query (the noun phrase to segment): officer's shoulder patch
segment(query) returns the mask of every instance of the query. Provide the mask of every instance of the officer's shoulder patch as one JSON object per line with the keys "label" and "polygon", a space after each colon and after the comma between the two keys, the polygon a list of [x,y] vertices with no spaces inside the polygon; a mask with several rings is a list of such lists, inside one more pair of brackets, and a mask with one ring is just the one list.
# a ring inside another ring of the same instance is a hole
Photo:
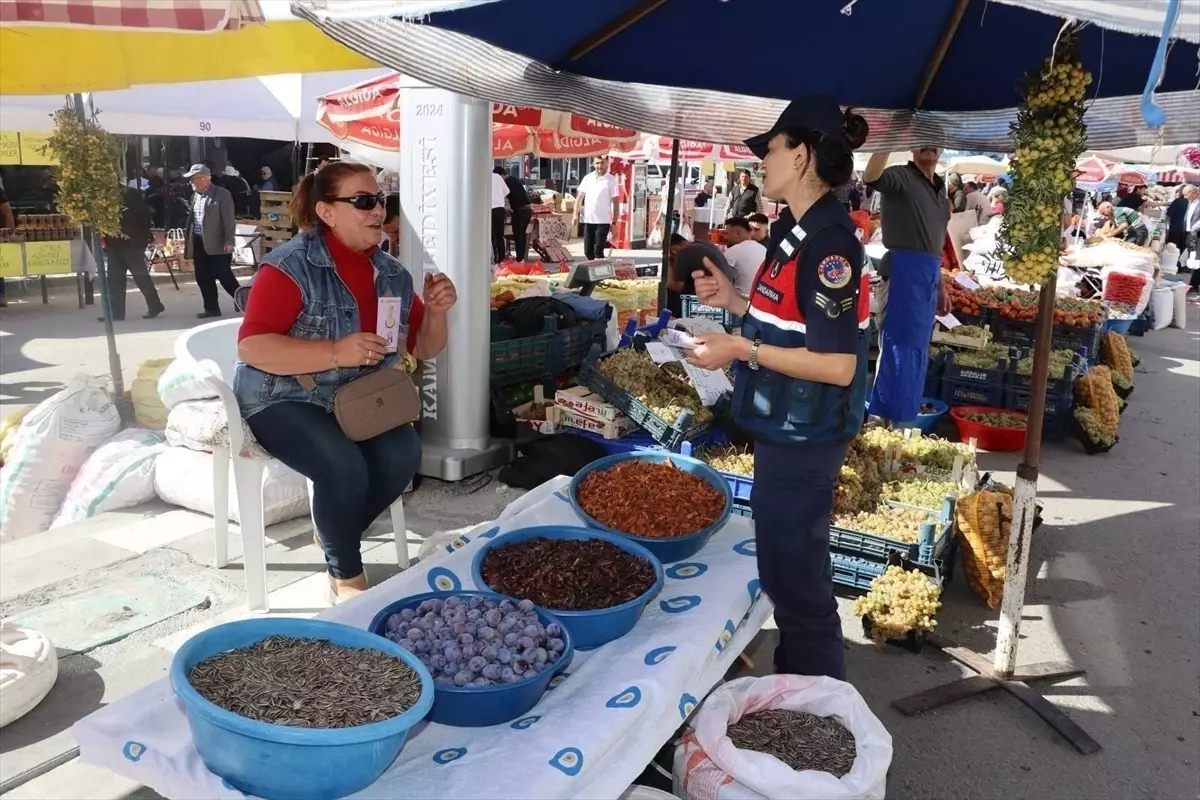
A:
{"label": "officer's shoulder patch", "polygon": [[817,270],[820,282],[825,286],[831,289],[839,289],[848,285],[851,279],[852,273],[851,265],[845,257],[838,255],[830,255],[820,261]]}

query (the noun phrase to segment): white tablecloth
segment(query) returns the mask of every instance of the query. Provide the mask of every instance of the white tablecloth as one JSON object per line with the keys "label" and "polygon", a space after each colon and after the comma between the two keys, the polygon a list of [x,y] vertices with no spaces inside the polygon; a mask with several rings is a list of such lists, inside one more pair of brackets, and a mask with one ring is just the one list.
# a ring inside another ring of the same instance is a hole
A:
{"label": "white tablecloth", "polygon": [[[530,713],[520,720],[488,728],[458,728],[428,723],[417,726],[394,765],[374,784],[354,798],[519,798],[618,797],[721,677],[773,610],[759,588],[751,521],[735,515],[696,557],[667,566],[666,585],[629,634],[594,651],[575,654],[572,664]],[[192,742],[184,713],[164,678],[86,717],[73,727],[83,762],[111,770],[148,786],[169,798],[245,798],[205,768]],[[539,524],[580,524],[561,491],[568,479],[558,478],[516,500],[496,522],[479,526],[446,546],[445,556],[428,558],[354,600],[323,613],[322,618],[365,628],[379,608],[396,599],[428,591],[473,587],[470,564],[481,542],[507,530]]]}

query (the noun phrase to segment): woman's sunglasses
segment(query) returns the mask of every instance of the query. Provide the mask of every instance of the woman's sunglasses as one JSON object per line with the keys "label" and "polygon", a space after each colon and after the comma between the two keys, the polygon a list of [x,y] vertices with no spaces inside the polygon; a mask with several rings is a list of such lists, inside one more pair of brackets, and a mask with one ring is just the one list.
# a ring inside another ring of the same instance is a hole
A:
{"label": "woman's sunglasses", "polygon": [[378,206],[385,204],[386,196],[381,192],[375,195],[363,193],[357,194],[351,197],[343,197],[333,198],[333,202],[340,202],[352,205],[355,209],[363,211],[369,211],[374,209]]}

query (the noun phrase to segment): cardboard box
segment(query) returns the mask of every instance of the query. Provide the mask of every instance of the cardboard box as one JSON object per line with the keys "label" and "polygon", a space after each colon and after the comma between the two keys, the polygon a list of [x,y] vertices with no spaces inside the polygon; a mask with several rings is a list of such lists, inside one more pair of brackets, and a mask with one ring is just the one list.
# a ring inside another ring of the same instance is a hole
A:
{"label": "cardboard box", "polygon": [[552,417],[555,423],[602,435],[605,439],[618,439],[633,431],[637,430],[639,426],[627,417],[621,416],[614,420],[599,420],[561,405],[556,405],[547,409],[548,418]]}
{"label": "cardboard box", "polygon": [[556,407],[553,403],[546,408],[546,420],[528,418],[535,404],[547,402],[541,385],[537,383],[534,387],[534,400],[520,405],[513,409],[514,416],[518,422],[529,424],[536,431],[543,434],[553,434],[562,432],[562,426],[556,423],[553,418]]}
{"label": "cardboard box", "polygon": [[555,400],[557,405],[598,421],[616,421],[624,418],[624,413],[585,387],[574,387],[556,391]]}

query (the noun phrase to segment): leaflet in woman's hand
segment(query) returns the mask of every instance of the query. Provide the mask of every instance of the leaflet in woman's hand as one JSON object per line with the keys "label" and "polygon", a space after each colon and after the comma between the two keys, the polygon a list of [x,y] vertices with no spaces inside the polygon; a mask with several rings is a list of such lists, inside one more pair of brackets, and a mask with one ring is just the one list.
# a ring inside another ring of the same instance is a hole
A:
{"label": "leaflet in woman's hand", "polygon": [[380,297],[377,301],[377,335],[386,340],[386,353],[396,353],[398,349],[399,332],[402,309],[402,299],[398,297]]}

